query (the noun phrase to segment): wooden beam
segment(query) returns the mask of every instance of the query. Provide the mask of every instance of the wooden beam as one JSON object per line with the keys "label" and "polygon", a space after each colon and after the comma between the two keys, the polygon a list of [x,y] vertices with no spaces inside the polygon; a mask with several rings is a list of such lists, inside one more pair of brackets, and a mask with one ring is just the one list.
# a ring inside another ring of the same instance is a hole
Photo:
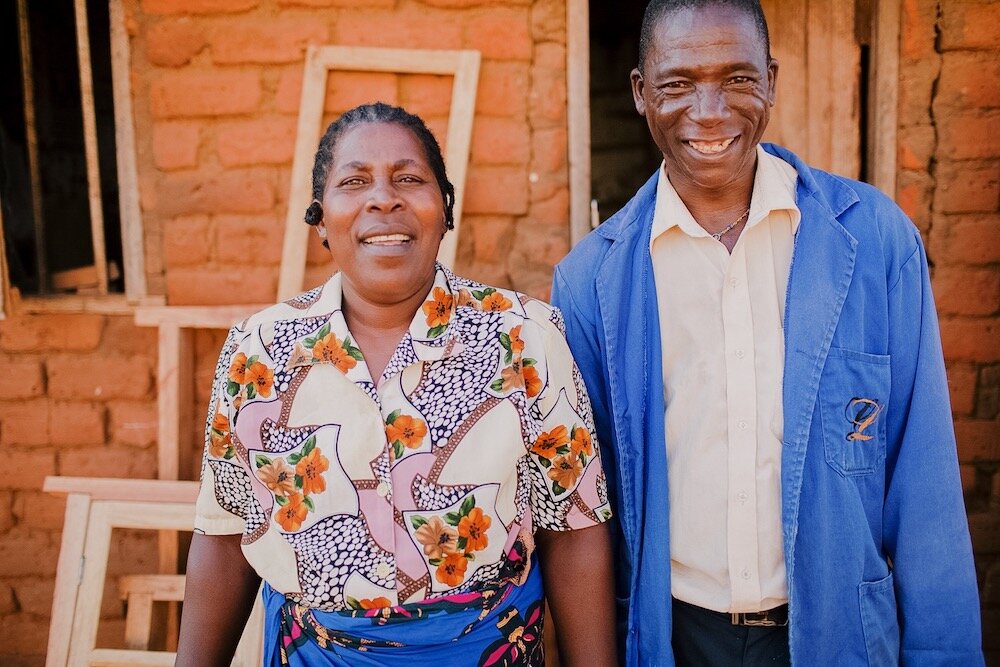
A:
{"label": "wooden beam", "polygon": [[567,5],[567,22],[568,44],[567,53],[568,153],[570,196],[570,237],[571,245],[578,243],[591,230],[591,150],[589,50],[589,4],[587,0],[568,0]]}
{"label": "wooden beam", "polygon": [[[68,630],[72,625],[77,605],[78,590],[83,564],[83,556],[88,526],[91,497],[85,493],[68,492],[62,536],[57,568],[50,624],[50,628],[57,630],[49,632],[47,648],[47,664],[61,667],[67,664],[70,650],[71,634]],[[50,480],[67,479],[48,477],[46,483]]]}
{"label": "wooden beam", "polygon": [[897,132],[898,110],[900,14],[901,9],[899,0],[876,0],[872,18],[872,46],[870,51],[871,75],[869,83],[869,94],[867,144],[868,181],[893,199],[896,195]]}
{"label": "wooden beam", "polygon": [[140,205],[131,85],[129,37],[126,28],[123,0],[109,0],[112,79],[115,119],[116,159],[126,296],[130,302],[138,302],[147,296],[147,283],[145,271],[145,254],[142,217]]}
{"label": "wooden beam", "polygon": [[176,653],[160,651],[149,651],[122,649],[95,649],[90,651],[85,664],[91,667],[173,667],[176,659]]}
{"label": "wooden beam", "polygon": [[214,306],[156,306],[140,307],[135,309],[135,323],[139,326],[154,326],[169,325],[185,328],[212,329],[227,329],[268,305]]}
{"label": "wooden beam", "polygon": [[138,479],[78,477],[67,476],[47,476],[44,481],[42,491],[57,496],[73,494],[84,494],[94,501],[114,500],[129,501],[141,498],[145,502],[186,503],[194,503],[197,497],[200,484],[194,481],[181,481]]}

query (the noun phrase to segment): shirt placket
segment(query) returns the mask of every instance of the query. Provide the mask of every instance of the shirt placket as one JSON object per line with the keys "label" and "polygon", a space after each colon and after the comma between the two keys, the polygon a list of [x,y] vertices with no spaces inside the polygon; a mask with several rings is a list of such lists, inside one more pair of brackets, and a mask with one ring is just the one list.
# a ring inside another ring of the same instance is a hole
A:
{"label": "shirt placket", "polygon": [[395,561],[396,527],[394,519],[395,510],[389,453],[390,445],[385,434],[384,425],[387,417],[386,406],[394,404],[390,392],[395,383],[382,381],[375,389],[377,407],[381,416],[383,445],[378,466],[376,468],[376,480],[375,493],[383,502],[377,504],[378,516],[370,518],[391,526],[390,535],[389,555],[384,559],[374,561],[368,578],[384,584],[386,588],[398,590],[397,566]]}
{"label": "shirt placket", "polygon": [[760,600],[760,585],[758,555],[756,471],[756,449],[757,413],[753,321],[748,278],[747,258],[744,243],[738,243],[729,259],[723,290],[722,307],[725,354],[728,445],[727,548],[732,610],[737,611],[751,610]]}

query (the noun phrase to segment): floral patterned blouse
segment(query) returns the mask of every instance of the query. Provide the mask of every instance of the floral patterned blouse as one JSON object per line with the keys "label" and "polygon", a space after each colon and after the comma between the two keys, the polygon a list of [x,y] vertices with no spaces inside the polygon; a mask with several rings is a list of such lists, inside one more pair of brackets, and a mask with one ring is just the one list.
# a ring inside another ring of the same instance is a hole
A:
{"label": "floral patterned blouse", "polygon": [[566,343],[560,311],[541,301],[460,278],[438,265],[434,285],[377,382],[371,376],[341,311],[341,277],[337,273],[323,286],[258,313],[230,330],[217,367],[207,427],[201,491],[197,503],[196,530],[206,534],[241,534],[246,559],[271,586],[304,606],[326,610],[369,609],[425,600],[525,580],[535,527],[558,531],[592,526],[610,518],[605,479],[598,454],[589,399]]}

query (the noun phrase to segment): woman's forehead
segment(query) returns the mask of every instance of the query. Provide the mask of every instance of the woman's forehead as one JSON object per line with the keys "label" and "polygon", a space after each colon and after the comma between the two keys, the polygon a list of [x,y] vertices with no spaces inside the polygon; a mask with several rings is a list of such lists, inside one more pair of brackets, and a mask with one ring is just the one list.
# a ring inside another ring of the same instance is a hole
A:
{"label": "woman's forehead", "polygon": [[357,162],[369,164],[392,164],[405,162],[428,165],[428,158],[421,142],[413,130],[397,123],[383,122],[364,122],[346,129],[335,145],[333,162],[335,167]]}

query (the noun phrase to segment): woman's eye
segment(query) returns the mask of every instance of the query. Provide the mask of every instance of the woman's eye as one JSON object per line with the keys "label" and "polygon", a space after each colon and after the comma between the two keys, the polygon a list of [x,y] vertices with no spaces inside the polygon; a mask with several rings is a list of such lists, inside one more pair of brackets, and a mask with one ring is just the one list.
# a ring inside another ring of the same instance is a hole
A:
{"label": "woman's eye", "polygon": [[350,187],[364,184],[364,180],[359,177],[351,177],[341,181],[340,186],[344,187],[345,186]]}
{"label": "woman's eye", "polygon": [[424,181],[422,179],[414,175],[403,175],[399,177],[398,176],[397,181],[404,183],[420,183]]}

